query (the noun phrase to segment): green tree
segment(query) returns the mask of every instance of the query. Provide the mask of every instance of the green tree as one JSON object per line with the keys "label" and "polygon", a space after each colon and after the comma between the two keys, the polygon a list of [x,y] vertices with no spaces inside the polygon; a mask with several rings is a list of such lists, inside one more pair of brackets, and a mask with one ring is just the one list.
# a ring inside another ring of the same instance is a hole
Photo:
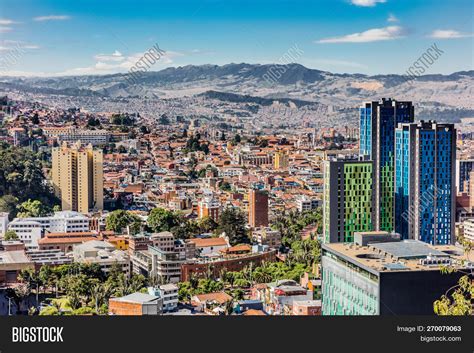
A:
{"label": "green tree", "polygon": [[19,238],[15,231],[11,230],[7,230],[9,231],[6,231],[3,238],[7,241],[14,240],[19,240]]}
{"label": "green tree", "polygon": [[29,199],[17,206],[18,211],[17,216],[20,217],[43,217],[51,214],[52,209],[40,202],[42,201]]}
{"label": "green tree", "polygon": [[232,190],[232,188],[229,182],[225,181],[220,185],[220,190],[225,191],[227,192]]}
{"label": "green tree", "polygon": [[18,198],[15,197],[11,195],[6,195],[1,197],[0,198],[0,212],[5,212],[9,213],[9,218],[10,220],[14,218],[15,217],[17,212]]}
{"label": "green tree", "polygon": [[224,232],[229,239],[230,244],[234,245],[242,243],[250,243],[246,227],[246,219],[243,213],[239,210],[235,208],[226,208],[222,213],[219,219],[218,226],[216,230],[217,233],[220,234]]}
{"label": "green tree", "polygon": [[154,208],[149,214],[147,222],[149,227],[155,232],[168,231],[172,228],[179,225],[179,216],[174,212],[161,208]]}
{"label": "green tree", "polygon": [[204,217],[199,220],[197,226],[198,224],[199,231],[202,233],[206,233],[214,231],[218,226],[218,222],[217,224],[212,218],[208,217]]}
{"label": "green tree", "polygon": [[140,231],[141,225],[141,219],[137,216],[127,211],[123,210],[115,210],[108,215],[106,219],[106,230],[112,230],[118,233],[123,231],[127,226],[130,226],[131,233],[135,234]]}
{"label": "green tree", "polygon": [[[448,316],[472,315],[472,298],[474,298],[474,287],[471,276],[467,275],[463,275],[459,280],[458,284],[452,288],[438,300],[434,304],[434,311],[437,315]],[[448,292],[452,291],[452,293]]]}
{"label": "green tree", "polygon": [[[474,284],[474,275],[472,269],[458,269],[452,266],[441,267],[441,272],[445,274],[451,274],[455,272],[461,273],[462,275],[459,279],[457,284],[447,290],[445,294],[438,300],[434,302],[433,306],[435,314],[444,316],[449,315],[471,315],[473,314]],[[473,243],[461,236],[456,241],[463,246],[465,257],[461,262],[461,267],[467,267],[468,264],[473,262],[470,256],[474,247]]]}
{"label": "green tree", "polygon": [[49,205],[57,203],[57,198],[54,197],[51,186],[47,183],[43,174],[43,162],[40,155],[26,148],[12,146],[4,142],[0,142],[0,195],[10,195],[17,198],[19,202],[23,202],[31,198],[31,195],[35,195],[35,198]]}

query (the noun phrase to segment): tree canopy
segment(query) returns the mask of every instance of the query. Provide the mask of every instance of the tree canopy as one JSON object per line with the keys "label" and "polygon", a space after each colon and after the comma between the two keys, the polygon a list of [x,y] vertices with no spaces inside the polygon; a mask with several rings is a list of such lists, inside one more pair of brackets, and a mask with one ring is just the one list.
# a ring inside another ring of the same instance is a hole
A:
{"label": "tree canopy", "polygon": [[3,195],[0,201],[0,211],[8,212],[12,212],[14,217],[16,213],[16,204],[27,201],[33,194],[37,200],[50,207],[59,202],[53,194],[51,186],[47,182],[42,170],[43,162],[38,154],[26,148],[12,146],[6,143],[0,143],[0,195]]}
{"label": "tree canopy", "polygon": [[174,227],[178,226],[180,223],[180,219],[179,214],[162,208],[154,208],[149,214],[147,222],[149,227],[155,232],[170,231]]}
{"label": "tree canopy", "polygon": [[220,216],[216,232],[220,234],[220,233],[224,232],[229,239],[230,244],[233,245],[244,243],[249,243],[250,241],[246,227],[246,219],[244,215],[240,210],[233,208],[226,208]]}
{"label": "tree canopy", "polygon": [[128,226],[129,226],[132,234],[135,234],[139,232],[141,227],[141,219],[133,213],[123,210],[115,210],[108,215],[106,219],[106,230],[112,230],[117,233],[120,232]]}

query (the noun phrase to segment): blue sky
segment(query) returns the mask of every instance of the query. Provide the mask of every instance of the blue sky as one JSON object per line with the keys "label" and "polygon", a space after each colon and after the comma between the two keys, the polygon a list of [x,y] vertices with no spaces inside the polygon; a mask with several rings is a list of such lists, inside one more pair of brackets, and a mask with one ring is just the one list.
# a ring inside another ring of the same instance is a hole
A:
{"label": "blue sky", "polygon": [[293,48],[298,48],[297,55],[291,55],[291,60],[309,67],[334,72],[357,72],[366,74],[403,73],[434,42],[444,53],[430,68],[428,73],[450,73],[463,70],[472,70],[474,65],[473,20],[474,4],[472,0],[267,0],[218,0],[128,1],[122,0],[108,1],[0,0],[0,55],[5,56],[2,63],[7,74],[36,75],[103,74],[127,71],[156,42],[167,54],[153,66],[152,70],[159,70],[166,67],[193,64],[224,64],[234,62],[263,63],[278,63]]}

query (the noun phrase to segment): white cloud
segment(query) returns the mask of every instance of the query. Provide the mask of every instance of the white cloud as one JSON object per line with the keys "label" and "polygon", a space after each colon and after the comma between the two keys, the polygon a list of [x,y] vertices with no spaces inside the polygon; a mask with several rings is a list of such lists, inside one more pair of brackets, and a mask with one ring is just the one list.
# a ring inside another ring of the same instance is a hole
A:
{"label": "white cloud", "polygon": [[462,38],[473,37],[474,35],[473,33],[464,33],[454,30],[434,30],[429,37],[439,39],[451,39]]}
{"label": "white cloud", "polygon": [[393,23],[395,22],[399,22],[399,20],[395,15],[391,14],[389,14],[389,17],[387,19],[388,22]]}
{"label": "white cloud", "polygon": [[4,19],[0,19],[0,25],[5,26],[3,25],[7,25],[16,24],[20,22],[16,22],[10,19],[6,19],[2,18]]}
{"label": "white cloud", "polygon": [[34,17],[33,20],[36,21],[41,22],[46,21],[65,20],[69,20],[71,17],[67,15],[48,15],[46,16],[42,16]]}
{"label": "white cloud", "polygon": [[114,53],[110,54],[97,54],[94,58],[99,61],[114,61],[116,62],[123,61],[125,58],[119,51],[115,50]]}
{"label": "white cloud", "polygon": [[343,36],[338,37],[326,38],[315,42],[319,43],[360,43],[380,41],[392,40],[400,38],[404,36],[404,31],[402,27],[398,26],[387,26],[389,27],[370,29],[359,33],[355,33]]}
{"label": "white cloud", "polygon": [[[0,73],[0,76],[44,77],[83,75],[101,75],[119,73],[124,73],[128,72],[130,68],[136,65],[146,52],[133,53],[126,55],[116,50],[111,54],[98,54],[93,57],[95,63],[89,66],[72,68],[61,72],[32,72],[17,70],[10,70]],[[173,58],[191,55],[190,53],[186,52],[166,51],[153,66],[149,67],[149,71],[156,71],[171,66],[175,65]],[[0,41],[0,51],[5,50],[10,50],[10,46],[13,47],[13,44],[21,45],[26,49],[40,48],[37,46],[14,41]]]}
{"label": "white cloud", "polygon": [[376,6],[377,3],[384,3],[387,1],[385,0],[351,0],[351,2],[353,5],[365,7],[371,7]]}
{"label": "white cloud", "polygon": [[[134,53],[126,56],[116,50],[113,54],[98,54],[94,56],[95,64],[87,67],[82,67],[70,69],[59,73],[54,74],[54,76],[85,75],[93,75],[110,74],[122,72],[123,73],[128,71],[132,67],[136,65],[139,60],[141,60],[146,52]],[[148,70],[150,71],[167,67],[173,64],[173,58],[185,55],[183,53],[172,51],[166,51]]]}
{"label": "white cloud", "polygon": [[0,26],[0,33],[6,33],[11,31],[13,29],[10,27]]}

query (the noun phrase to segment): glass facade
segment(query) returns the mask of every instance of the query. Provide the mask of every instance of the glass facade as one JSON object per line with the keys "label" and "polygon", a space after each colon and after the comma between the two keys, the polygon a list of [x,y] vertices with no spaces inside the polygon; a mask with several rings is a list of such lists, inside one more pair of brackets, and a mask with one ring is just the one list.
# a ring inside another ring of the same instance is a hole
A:
{"label": "glass facade", "polygon": [[368,231],[373,229],[372,218],[372,163],[346,163],[344,166],[344,198],[345,202],[344,207],[345,214],[344,231],[344,242],[353,242],[354,232],[361,231]]}
{"label": "glass facade", "polygon": [[395,202],[394,197],[395,187],[394,183],[395,163],[395,129],[399,123],[409,123],[414,121],[414,110],[411,102],[400,102],[389,99],[383,99],[378,102],[367,102],[360,110],[360,148],[359,155],[365,156],[374,161],[374,179],[376,196],[375,215],[374,225],[376,230],[389,231],[393,231],[395,227],[395,222],[394,217],[395,213],[394,208]]}
{"label": "glass facade", "polygon": [[395,178],[396,188],[395,199],[396,231],[400,233],[403,239],[416,239],[432,244],[450,244],[452,240],[454,224],[454,182],[455,130],[453,124],[437,124],[433,122],[422,122],[414,124],[403,124],[396,130],[396,174]]}
{"label": "glass facade", "polygon": [[341,159],[327,160],[324,164],[324,174],[323,239],[325,243],[338,242],[353,242],[353,238],[354,232],[361,231],[368,231],[373,230],[373,170],[371,161],[360,161],[356,159]]}
{"label": "glass facade", "polygon": [[379,280],[377,276],[336,255],[329,252],[324,252],[322,259],[322,315],[379,315],[378,295]]}

